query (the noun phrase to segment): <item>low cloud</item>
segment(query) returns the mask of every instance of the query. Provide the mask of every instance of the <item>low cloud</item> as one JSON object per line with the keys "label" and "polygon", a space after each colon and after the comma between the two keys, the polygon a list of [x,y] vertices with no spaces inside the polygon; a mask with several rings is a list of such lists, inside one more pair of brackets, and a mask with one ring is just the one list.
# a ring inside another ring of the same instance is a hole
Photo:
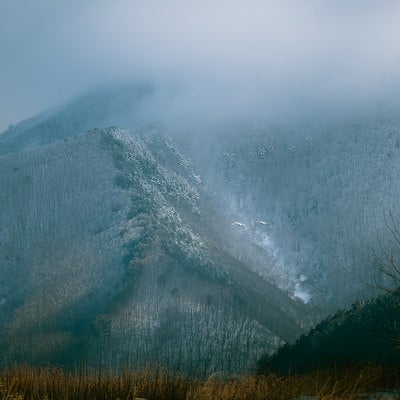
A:
{"label": "low cloud", "polygon": [[322,116],[349,115],[374,109],[395,109],[399,106],[400,72],[400,28],[400,4],[396,1],[335,1],[322,0],[224,1],[178,1],[136,0],[55,2],[48,0],[3,0],[0,6],[0,129],[98,85],[135,81],[148,81],[163,89],[163,101],[159,101],[159,116],[154,109],[155,117],[188,118],[230,119],[234,117],[270,120],[281,120]]}

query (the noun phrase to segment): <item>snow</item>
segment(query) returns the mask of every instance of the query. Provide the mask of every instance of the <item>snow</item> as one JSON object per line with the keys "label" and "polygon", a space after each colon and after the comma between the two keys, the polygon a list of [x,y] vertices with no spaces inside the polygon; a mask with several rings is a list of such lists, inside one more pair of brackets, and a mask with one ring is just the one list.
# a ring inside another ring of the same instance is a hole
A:
{"label": "snow", "polygon": [[295,286],[294,296],[298,298],[304,302],[306,304],[310,301],[311,297],[310,293],[308,292],[303,288],[302,288],[300,283],[296,283]]}
{"label": "snow", "polygon": [[259,220],[259,221],[256,222],[261,225],[268,226],[269,225],[268,222]]}
{"label": "snow", "polygon": [[236,221],[232,223],[232,226],[234,226],[248,230],[247,229],[247,228],[246,224]]}

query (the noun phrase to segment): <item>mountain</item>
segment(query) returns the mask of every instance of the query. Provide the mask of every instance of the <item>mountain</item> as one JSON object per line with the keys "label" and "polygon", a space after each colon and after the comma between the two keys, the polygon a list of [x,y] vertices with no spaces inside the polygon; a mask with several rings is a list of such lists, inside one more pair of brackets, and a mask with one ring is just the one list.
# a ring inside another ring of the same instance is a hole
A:
{"label": "mountain", "polygon": [[1,350],[9,360],[55,361],[69,365],[83,360],[109,365],[163,363],[174,369],[202,373],[213,371],[233,372],[249,368],[262,353],[275,351],[282,342],[291,343],[320,317],[333,313],[359,299],[365,301],[377,295],[369,283],[375,280],[386,286],[385,277],[379,274],[373,251],[397,252],[397,244],[393,235],[399,215],[400,122],[398,118],[365,119],[356,123],[316,124],[289,126],[229,124],[213,130],[212,124],[174,128],[159,121],[160,90],[148,83],[115,88],[98,89],[11,127],[0,136],[0,271],[4,278],[0,285],[0,318]]}
{"label": "mountain", "polygon": [[[205,193],[191,163],[182,156],[171,138],[156,131],[154,127],[137,136],[116,128],[94,129],[72,137],[68,129],[61,135],[50,136],[51,128],[44,123],[40,129],[34,124],[12,137],[9,131],[2,140],[16,151],[0,156],[0,267],[2,278],[0,286],[0,349],[5,361],[56,362],[67,365],[84,362],[92,366],[102,365],[117,368],[122,365],[139,366],[158,363],[186,373],[204,375],[215,371],[234,372],[249,369],[268,346],[272,352],[281,343],[294,340],[311,322],[315,310],[285,293],[263,277],[228,247],[238,238],[232,223]],[[34,136],[44,132],[37,146],[22,149],[30,135]]]}
{"label": "mountain", "polygon": [[146,110],[147,102],[155,101],[157,90],[152,84],[141,83],[143,84],[126,85],[117,87],[103,87],[85,93],[62,105],[50,109],[38,115],[11,126],[0,135],[0,155],[33,149],[86,131],[95,128],[104,128],[117,125],[124,128],[132,128],[136,126],[141,126],[147,122],[152,121]]}
{"label": "mountain", "polygon": [[148,131],[169,135],[183,154],[191,160],[202,189],[202,200],[208,199],[207,207],[219,210],[219,216],[228,219],[230,224],[237,222],[235,235],[228,228],[220,232],[226,225],[210,219],[206,229],[213,229],[216,236],[223,236],[223,247],[266,279],[290,294],[323,309],[326,315],[351,304],[358,299],[366,300],[378,294],[367,284],[385,278],[378,275],[373,253],[381,247],[388,251],[396,248],[387,223],[392,213],[394,223],[400,219],[399,208],[400,180],[396,172],[400,167],[400,123],[397,115],[333,123],[316,122],[282,126],[263,123],[221,124],[214,130],[211,125],[198,126],[194,123],[178,128],[152,122],[164,116],[160,109],[162,90],[151,84],[138,84],[118,87],[103,88],[80,96],[65,104],[11,127],[0,136],[0,155],[31,150],[86,131],[90,129],[117,126],[139,134]]}
{"label": "mountain", "polygon": [[378,274],[374,252],[379,255],[382,251],[398,253],[398,247],[391,232],[400,222],[400,180],[398,172],[400,167],[400,120],[397,115],[334,123],[317,122],[292,126],[278,126],[265,123],[246,127],[232,128],[216,137],[205,135],[187,139],[187,143],[181,146],[193,161],[214,199],[234,218],[264,234],[253,236],[253,241],[275,260],[269,263],[269,269],[274,268],[279,286],[292,292],[305,300],[324,308],[328,314],[347,307],[358,299],[366,300],[378,294],[370,285],[379,280],[386,286],[385,277]]}
{"label": "mountain", "polygon": [[274,371],[281,373],[303,373],[323,368],[354,365],[364,362],[375,362],[379,364],[399,363],[400,359],[400,353],[398,348],[399,332],[400,303],[399,298],[400,292],[398,288],[396,291],[366,302],[357,302],[349,309],[345,311],[340,311],[320,323],[307,334],[298,339],[295,344],[282,346],[273,356],[265,355],[258,362],[260,372]]}

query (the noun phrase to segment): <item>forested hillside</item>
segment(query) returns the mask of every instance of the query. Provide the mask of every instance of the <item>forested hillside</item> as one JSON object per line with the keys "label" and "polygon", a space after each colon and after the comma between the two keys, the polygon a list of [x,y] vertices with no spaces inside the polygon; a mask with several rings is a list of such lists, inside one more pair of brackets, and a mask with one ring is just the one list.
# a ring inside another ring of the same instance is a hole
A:
{"label": "forested hillside", "polygon": [[[357,299],[365,299],[377,294],[367,285],[382,277],[377,276],[372,254],[381,246],[387,250],[393,248],[392,238],[385,222],[390,213],[398,220],[400,182],[396,172],[400,165],[400,124],[397,118],[386,116],[379,119],[355,119],[351,122],[323,123],[305,123],[294,126],[287,125],[259,124],[252,127],[248,124],[212,128],[168,126],[160,123],[141,126],[152,115],[148,107],[157,97],[157,90],[150,85],[134,85],[123,88],[103,89],[78,97],[63,107],[54,109],[9,128],[0,138],[0,153],[5,154],[34,148],[81,132],[87,129],[113,125],[126,127],[141,135],[153,132],[153,136],[166,135],[172,138],[186,157],[186,166],[192,168],[192,177],[203,190],[203,199],[209,198],[209,207],[220,210],[229,223],[240,222],[231,229],[224,229],[225,224],[216,224],[214,235],[226,240],[225,247],[229,248],[256,271],[292,295],[322,307],[332,312],[339,307],[348,306]],[[153,140],[154,151],[163,159],[163,149]],[[232,234],[236,235],[235,246],[231,243]],[[182,172],[182,167],[171,165],[178,172]]]}
{"label": "forested hillside", "polygon": [[4,361],[57,362],[68,365],[83,362],[115,368],[122,365],[141,366],[161,363],[174,370],[202,374],[214,371],[231,372],[249,369],[266,348],[273,352],[283,342],[294,340],[314,318],[312,308],[296,301],[257,274],[229,250],[227,244],[236,237],[230,222],[221,217],[218,223],[234,236],[219,241],[207,227],[219,214],[203,207],[212,203],[201,195],[202,190],[190,163],[181,155],[171,139],[149,131],[140,137],[112,128],[92,131],[36,149],[0,157],[1,270],[3,278],[1,286],[1,349]]}
{"label": "forested hillside", "polygon": [[385,364],[389,365],[399,363],[400,359],[400,354],[398,346],[399,336],[400,306],[399,289],[392,293],[383,295],[371,301],[355,303],[348,311],[340,311],[320,323],[306,335],[301,336],[294,345],[285,345],[273,356],[265,355],[258,361],[259,372],[273,371],[285,374],[304,373],[322,368],[327,369],[335,367],[344,367],[358,364],[362,362],[374,362],[379,365]]}
{"label": "forested hillside", "polygon": [[[113,366],[134,359],[137,366],[161,360],[175,369],[193,372],[200,364],[203,372],[218,370],[231,372],[251,368],[263,352],[273,353],[282,343],[291,343],[317,320],[359,299],[364,301],[377,295],[376,284],[388,285],[387,275],[380,273],[373,255],[397,250],[392,230],[398,219],[400,184],[397,171],[400,166],[400,125],[397,119],[366,120],[351,124],[258,125],[251,129],[246,124],[204,132],[158,123],[141,125],[140,115],[155,91],[147,85],[95,91],[10,128],[0,136],[0,222],[0,245],[2,281],[0,292],[2,347],[9,360],[55,360],[72,364],[83,358]],[[132,127],[128,132],[118,128],[90,129],[110,125]]]}
{"label": "forested hillside", "polygon": [[323,306],[332,311],[340,307],[348,306],[357,299],[365,299],[377,294],[372,287],[374,282],[385,278],[378,274],[373,254],[382,248],[389,252],[396,247],[390,229],[392,214],[395,224],[400,219],[399,206],[400,179],[397,173],[400,167],[400,124],[398,119],[368,120],[332,125],[312,124],[290,128],[281,126],[260,125],[247,131],[233,131],[212,139],[207,137],[196,144],[191,155],[202,174],[204,182],[230,215],[244,223],[249,228],[245,234],[275,259],[263,272],[278,277],[276,282],[304,299]]}

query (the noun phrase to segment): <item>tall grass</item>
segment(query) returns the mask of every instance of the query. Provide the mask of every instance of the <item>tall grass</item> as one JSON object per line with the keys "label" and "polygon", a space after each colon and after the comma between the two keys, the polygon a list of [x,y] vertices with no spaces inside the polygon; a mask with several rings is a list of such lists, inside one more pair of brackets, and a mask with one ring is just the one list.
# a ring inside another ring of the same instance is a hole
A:
{"label": "tall grass", "polygon": [[295,399],[304,396],[316,396],[320,399],[359,399],[361,394],[382,390],[400,390],[400,366],[386,367],[369,364],[349,368],[315,372],[306,375],[290,376],[279,376],[272,374],[261,376],[254,375],[230,377],[212,376],[206,380],[190,380],[180,375],[170,373],[160,368],[149,369],[142,372],[134,372],[127,370],[116,375],[109,371],[89,372],[84,368],[74,371],[66,371],[56,367],[40,367],[16,366],[0,371],[0,400],[19,400],[26,399],[43,400],[58,399],[62,400],[77,399],[131,400],[140,398],[150,400],[273,400]]}

